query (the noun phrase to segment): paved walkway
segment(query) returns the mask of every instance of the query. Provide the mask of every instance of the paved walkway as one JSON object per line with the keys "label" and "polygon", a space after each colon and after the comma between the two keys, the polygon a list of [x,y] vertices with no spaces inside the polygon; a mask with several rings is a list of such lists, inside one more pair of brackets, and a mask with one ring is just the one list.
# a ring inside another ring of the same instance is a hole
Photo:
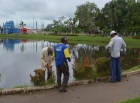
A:
{"label": "paved walkway", "polygon": [[57,89],[49,90],[42,92],[30,94],[19,94],[3,96],[0,96],[0,103],[115,103],[118,101],[119,101],[135,97],[140,96],[140,73],[139,75],[135,75],[127,77],[122,79],[122,82],[112,83],[105,83],[101,82],[99,83],[95,83],[84,85],[79,85],[71,87],[68,87],[68,92],[64,93],[60,93]]}

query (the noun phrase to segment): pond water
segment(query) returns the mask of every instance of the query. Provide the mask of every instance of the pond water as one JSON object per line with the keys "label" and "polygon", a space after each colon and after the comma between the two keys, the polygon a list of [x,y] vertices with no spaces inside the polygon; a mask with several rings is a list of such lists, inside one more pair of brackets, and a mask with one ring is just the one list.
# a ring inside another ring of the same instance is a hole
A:
{"label": "pond water", "polygon": [[[30,86],[32,85],[30,81],[30,74],[34,75],[34,70],[40,68],[40,53],[42,49],[43,48],[49,46],[53,46],[57,44],[57,43],[50,42],[46,41],[24,40],[3,39],[5,40],[0,41],[0,88],[12,88],[16,86]],[[74,64],[74,62],[78,62],[82,60],[86,57],[93,63],[96,58],[103,57],[108,57],[108,53],[103,46],[97,46],[81,44],[76,44],[78,45],[66,45],[68,46],[72,61],[70,63],[69,61],[70,73],[70,78],[69,82],[71,82],[75,80],[73,76],[72,64]],[[137,59],[139,54],[138,53],[140,50],[138,49],[130,49],[128,47],[125,53],[122,52],[120,57],[124,58],[122,63],[121,65],[121,69],[124,70],[131,68],[137,65],[138,65]],[[56,76],[56,68],[54,64],[53,69],[53,70]]]}

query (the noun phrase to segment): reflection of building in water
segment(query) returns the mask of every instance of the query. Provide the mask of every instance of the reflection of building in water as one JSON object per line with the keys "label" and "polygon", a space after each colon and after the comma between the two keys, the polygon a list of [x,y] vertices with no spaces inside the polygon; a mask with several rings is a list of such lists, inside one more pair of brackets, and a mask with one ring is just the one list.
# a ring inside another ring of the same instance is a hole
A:
{"label": "reflection of building in water", "polygon": [[0,38],[0,45],[3,41],[2,38],[1,40]]}
{"label": "reflection of building in water", "polygon": [[20,43],[20,40],[16,39],[4,39],[3,42],[3,46],[8,50],[9,50],[13,51],[16,43]]}

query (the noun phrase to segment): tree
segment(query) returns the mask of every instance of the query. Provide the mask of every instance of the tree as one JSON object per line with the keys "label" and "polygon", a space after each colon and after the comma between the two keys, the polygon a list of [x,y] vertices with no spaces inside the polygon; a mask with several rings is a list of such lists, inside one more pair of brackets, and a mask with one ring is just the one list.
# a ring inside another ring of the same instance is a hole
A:
{"label": "tree", "polygon": [[140,10],[140,3],[139,2],[137,3],[133,3],[129,4],[128,8],[128,12],[126,16],[126,20],[127,30],[130,34],[132,32],[135,33],[133,32],[137,33],[140,32],[140,12],[139,14]]}
{"label": "tree", "polygon": [[96,5],[96,4],[88,2],[85,2],[87,3],[77,6],[77,8],[75,14],[75,18],[78,22],[79,20],[79,25],[78,26],[84,30],[86,32],[91,32],[94,28],[95,27],[96,27],[95,23],[95,19],[99,11],[99,9]]}
{"label": "tree", "polygon": [[129,3],[135,3],[136,0],[125,0]]}
{"label": "tree", "polygon": [[63,23],[66,25],[69,29],[70,27],[70,32],[72,35],[74,24],[74,19],[72,18],[70,18]]}
{"label": "tree", "polygon": [[[101,25],[102,27],[103,28],[107,28],[111,30],[115,30],[119,32],[122,31],[124,31],[125,26],[126,16],[128,12],[128,2],[127,4],[126,0],[113,0],[105,4],[105,6],[101,11],[101,13],[97,16],[99,17],[100,15],[100,19],[99,20],[103,23],[100,23],[100,27]],[[101,24],[104,24],[104,26],[102,25]]]}
{"label": "tree", "polygon": [[26,24],[25,25],[23,21],[20,21],[20,24],[19,24],[21,28],[25,28],[23,27],[27,25]]}
{"label": "tree", "polygon": [[52,27],[53,25],[53,29],[52,30],[56,33],[58,33],[58,28],[59,24],[58,26],[59,22],[57,20],[53,20]]}
{"label": "tree", "polygon": [[59,33],[62,32],[64,25],[64,21],[65,17],[63,15],[61,18],[60,16],[58,20],[53,20],[53,24],[52,22],[53,27],[53,31],[55,31],[55,33]]}

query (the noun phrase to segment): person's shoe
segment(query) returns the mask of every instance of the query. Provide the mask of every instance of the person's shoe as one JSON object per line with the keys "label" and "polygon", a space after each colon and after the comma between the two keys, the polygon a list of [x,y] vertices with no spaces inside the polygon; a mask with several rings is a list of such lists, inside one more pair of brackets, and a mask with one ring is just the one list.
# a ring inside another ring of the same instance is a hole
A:
{"label": "person's shoe", "polygon": [[59,91],[60,92],[67,92],[67,90],[65,89],[60,88]]}
{"label": "person's shoe", "polygon": [[119,80],[117,80],[115,81],[121,82],[120,78]]}
{"label": "person's shoe", "polygon": [[116,83],[116,81],[110,81],[110,83]]}
{"label": "person's shoe", "polygon": [[60,85],[56,85],[56,88],[60,88],[61,86]]}

